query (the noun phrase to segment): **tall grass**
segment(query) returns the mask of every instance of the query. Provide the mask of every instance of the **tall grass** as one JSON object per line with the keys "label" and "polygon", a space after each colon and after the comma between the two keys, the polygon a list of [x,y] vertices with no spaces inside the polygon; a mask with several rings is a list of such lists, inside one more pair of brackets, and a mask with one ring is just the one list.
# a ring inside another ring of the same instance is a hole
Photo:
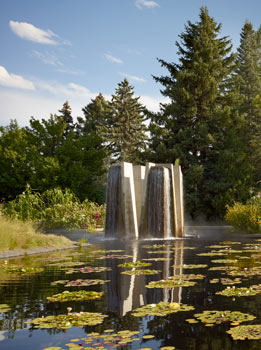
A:
{"label": "tall grass", "polygon": [[7,218],[0,214],[0,251],[6,250],[23,249],[45,248],[54,247],[64,247],[71,246],[72,242],[68,239],[62,236],[58,236],[50,234],[44,234],[36,231],[33,226],[30,222],[24,222],[17,220],[11,220]]}
{"label": "tall grass", "polygon": [[87,200],[81,203],[69,189],[62,190],[59,188],[50,189],[41,194],[32,191],[28,185],[26,190],[16,198],[16,199],[5,204],[2,211],[5,215],[13,219],[18,219],[24,221],[31,221],[45,228],[65,227],[68,228],[85,228],[92,232],[95,228],[103,226],[104,222],[105,211],[104,206],[100,206]]}
{"label": "tall grass", "polygon": [[228,222],[234,226],[242,229],[248,232],[255,233],[261,233],[261,197],[254,197],[245,204],[235,203],[232,207],[228,206],[225,218]]}

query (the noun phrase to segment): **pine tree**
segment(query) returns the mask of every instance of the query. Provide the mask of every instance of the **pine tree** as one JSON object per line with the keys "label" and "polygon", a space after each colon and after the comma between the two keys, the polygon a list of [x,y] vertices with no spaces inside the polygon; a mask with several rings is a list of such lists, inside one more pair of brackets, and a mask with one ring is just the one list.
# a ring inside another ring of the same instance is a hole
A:
{"label": "pine tree", "polygon": [[[207,8],[201,8],[199,21],[195,24],[189,21],[180,37],[180,43],[176,42],[179,57],[179,63],[169,63],[159,58],[160,65],[168,70],[169,75],[154,78],[163,85],[162,94],[170,99],[170,103],[162,104],[160,112],[154,115],[150,127],[152,142],[150,159],[157,162],[174,163],[179,159],[185,179],[185,199],[189,213],[193,216],[203,213],[210,217],[216,214],[222,216],[225,211],[225,205],[232,202],[237,197],[245,195],[245,186],[239,188],[245,176],[246,168],[241,174],[238,168],[243,165],[246,159],[242,143],[236,134],[241,130],[241,120],[236,110],[238,99],[236,91],[232,92],[230,78],[235,69],[235,59],[236,55],[231,53],[232,46],[230,40],[226,37],[218,37],[221,28],[208,13]],[[223,167],[228,160],[233,168],[226,172]],[[236,193],[229,191],[234,187],[238,188]],[[234,171],[234,164],[239,171]]]}
{"label": "pine tree", "polygon": [[133,87],[129,85],[128,79],[125,79],[119,83],[110,103],[110,111],[106,119],[106,126],[102,130],[104,139],[108,144],[113,156],[114,161],[140,162],[140,155],[145,148],[147,138],[146,133],[147,128],[144,123],[146,119],[145,114],[145,109],[139,101],[139,97],[134,97]]}
{"label": "pine tree", "polygon": [[63,138],[67,138],[66,137],[70,131],[73,131],[75,126],[74,125],[73,118],[71,114],[72,112],[71,108],[68,101],[65,101],[65,103],[63,105],[62,109],[61,109],[57,111],[61,113],[62,114],[58,116],[61,117],[64,123],[66,123],[66,127],[63,134]]}
{"label": "pine tree", "polygon": [[249,155],[255,170],[255,177],[256,187],[260,189],[261,187],[260,179],[261,167],[261,109],[256,102],[261,96],[261,64],[260,60],[261,44],[261,26],[256,32],[253,28],[253,24],[246,22],[242,29],[241,36],[240,45],[238,49],[238,57],[237,61],[238,65],[237,73],[236,77],[238,81],[241,101],[240,106],[240,112],[244,114],[245,120],[245,141],[249,148]]}

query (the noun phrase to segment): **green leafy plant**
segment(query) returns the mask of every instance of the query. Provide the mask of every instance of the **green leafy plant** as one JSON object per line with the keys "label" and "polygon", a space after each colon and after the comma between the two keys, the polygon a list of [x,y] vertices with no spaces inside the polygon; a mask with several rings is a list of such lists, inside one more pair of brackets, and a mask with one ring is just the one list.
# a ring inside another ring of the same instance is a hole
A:
{"label": "green leafy plant", "polygon": [[102,297],[103,293],[104,292],[87,291],[81,290],[83,291],[77,291],[73,292],[65,291],[61,293],[56,294],[50,297],[47,297],[48,300],[52,302],[62,302],[75,301],[90,300],[99,299]]}
{"label": "green leafy plant", "polygon": [[261,233],[261,197],[254,197],[245,204],[242,204],[237,202],[232,206],[227,206],[227,210],[225,218],[230,224],[234,226],[253,233]]}
{"label": "green leafy plant", "polygon": [[105,214],[105,208],[87,200],[80,202],[73,192],[68,189],[62,190],[59,188],[50,189],[40,194],[34,191],[28,185],[23,193],[16,197],[16,199],[5,204],[2,210],[3,214],[13,219],[18,219],[24,221],[30,221],[45,228],[65,227],[68,228],[83,228],[92,231],[96,228],[103,226]]}
{"label": "green leafy plant", "polygon": [[247,321],[251,321],[255,319],[256,318],[255,316],[237,311],[233,311],[227,310],[223,311],[215,310],[206,310],[202,313],[194,314],[194,319],[188,319],[187,322],[190,323],[195,323],[195,320],[196,319],[197,320],[201,321],[206,326],[210,326],[216,324],[220,324],[226,322],[230,322],[232,326],[233,325],[237,325],[243,322]]}
{"label": "green leafy plant", "polygon": [[137,317],[141,317],[146,315],[153,316],[151,315],[160,316],[164,316],[175,313],[185,311],[190,311],[196,309],[192,306],[190,306],[185,304],[174,302],[171,303],[167,302],[160,302],[157,304],[149,304],[144,306],[140,308],[135,309],[132,313],[133,316]]}

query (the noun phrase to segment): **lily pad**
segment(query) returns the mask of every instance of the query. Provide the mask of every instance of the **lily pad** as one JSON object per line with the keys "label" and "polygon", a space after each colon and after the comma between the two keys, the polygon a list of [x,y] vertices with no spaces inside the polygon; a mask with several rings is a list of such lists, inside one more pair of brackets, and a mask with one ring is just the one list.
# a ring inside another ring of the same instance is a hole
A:
{"label": "lily pad", "polygon": [[117,265],[120,267],[127,268],[147,267],[152,265],[151,263],[147,263],[139,261],[135,261],[137,262],[126,262],[122,264]]}
{"label": "lily pad", "polygon": [[169,279],[171,280],[197,280],[202,279],[206,276],[205,275],[199,274],[181,274],[179,275],[170,276]]}
{"label": "lily pad", "polygon": [[39,267],[30,267],[20,266],[13,264],[9,264],[8,262],[4,262],[6,263],[0,265],[2,271],[7,273],[10,274],[26,275],[30,275],[42,272],[44,271],[44,269]]}
{"label": "lily pad", "polygon": [[0,304],[0,313],[4,313],[10,311],[11,309],[9,305],[7,304]]}
{"label": "lily pad", "polygon": [[231,335],[234,340],[247,340],[245,339],[253,340],[257,340],[261,339],[261,324],[258,324],[254,325],[243,325],[231,328],[231,329],[226,332]]}
{"label": "lily pad", "polygon": [[99,267],[86,266],[84,267],[83,267],[75,269],[71,269],[65,272],[65,274],[71,274],[77,272],[85,273],[102,272],[107,271],[111,271],[111,268],[107,267],[97,266]]}
{"label": "lily pad", "polygon": [[197,283],[193,281],[179,280],[161,280],[159,281],[152,281],[147,285],[145,286],[148,288],[167,288],[182,287],[186,287],[193,286]]}
{"label": "lily pad", "polygon": [[250,314],[242,313],[238,311],[231,311],[227,310],[223,311],[215,310],[206,310],[202,313],[194,314],[195,319],[200,321],[207,326],[209,325],[207,324],[220,324],[226,322],[234,323],[235,324],[239,324],[243,322],[250,321],[254,320],[256,317]]}
{"label": "lily pad", "polygon": [[157,304],[149,304],[139,308],[135,309],[132,313],[132,315],[136,317],[149,316],[164,316],[175,313],[179,312],[190,311],[196,309],[192,306],[185,304],[173,302],[174,303],[162,302],[161,302]]}
{"label": "lily pad", "polygon": [[83,291],[75,291],[73,292],[65,291],[61,293],[56,294],[50,297],[47,297],[48,300],[52,302],[61,302],[74,301],[91,300],[96,299],[100,299],[103,294],[103,292],[86,291],[82,290]]}
{"label": "lily pad", "polygon": [[78,313],[69,313],[65,315],[50,316],[37,318],[31,321],[25,321],[25,323],[31,323],[35,325],[35,328],[49,328],[68,329],[74,326],[81,327],[85,325],[93,326],[102,323],[104,319],[108,315],[104,315],[100,313],[82,312]]}
{"label": "lily pad", "polygon": [[162,258],[164,257],[157,258],[153,257],[155,258],[151,258],[141,259],[144,261],[168,261],[171,259],[169,258]]}
{"label": "lily pad", "polygon": [[253,289],[252,287],[246,288],[248,287],[241,287],[241,288],[233,286],[234,287],[228,287],[225,289],[221,291],[216,292],[215,294],[219,295],[237,297],[248,296],[252,296],[261,293],[261,290]]}
{"label": "lily pad", "polygon": [[98,285],[102,285],[107,282],[109,282],[109,280],[93,279],[79,279],[75,280],[69,281],[65,284],[65,287],[78,287],[87,286]]}
{"label": "lily pad", "polygon": [[172,265],[172,267],[177,268],[192,269],[194,269],[205,268],[209,266],[205,264],[185,264],[183,265]]}
{"label": "lily pad", "polygon": [[160,270],[156,270],[142,269],[132,269],[134,270],[130,270],[121,272],[121,274],[134,275],[150,275],[157,274],[161,272]]}

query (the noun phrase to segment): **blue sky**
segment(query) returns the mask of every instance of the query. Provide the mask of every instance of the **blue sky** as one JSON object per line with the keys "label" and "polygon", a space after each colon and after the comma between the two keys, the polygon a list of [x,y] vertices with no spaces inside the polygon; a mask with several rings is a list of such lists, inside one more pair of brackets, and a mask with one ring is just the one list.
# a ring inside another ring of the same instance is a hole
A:
{"label": "blue sky", "polygon": [[230,36],[235,51],[240,42],[240,32],[246,20],[250,21],[256,30],[261,24],[261,0],[101,0],[2,0],[0,9],[0,125],[8,125],[11,119],[17,119],[20,126],[28,125],[30,117],[41,118],[48,118],[51,113],[56,113],[67,99],[70,103],[74,117],[82,114],[81,109],[89,103],[100,92],[108,99],[114,93],[118,83],[126,77],[134,88],[136,96],[140,96],[140,101],[150,109],[155,111],[164,99],[160,93],[161,86],[153,80],[152,75],[163,75],[167,73],[157,61],[157,57],[170,62],[177,62],[175,42],[179,40],[179,36],[188,20],[194,23],[199,19],[200,6],[207,6],[210,14],[218,23],[222,23],[221,36]]}

